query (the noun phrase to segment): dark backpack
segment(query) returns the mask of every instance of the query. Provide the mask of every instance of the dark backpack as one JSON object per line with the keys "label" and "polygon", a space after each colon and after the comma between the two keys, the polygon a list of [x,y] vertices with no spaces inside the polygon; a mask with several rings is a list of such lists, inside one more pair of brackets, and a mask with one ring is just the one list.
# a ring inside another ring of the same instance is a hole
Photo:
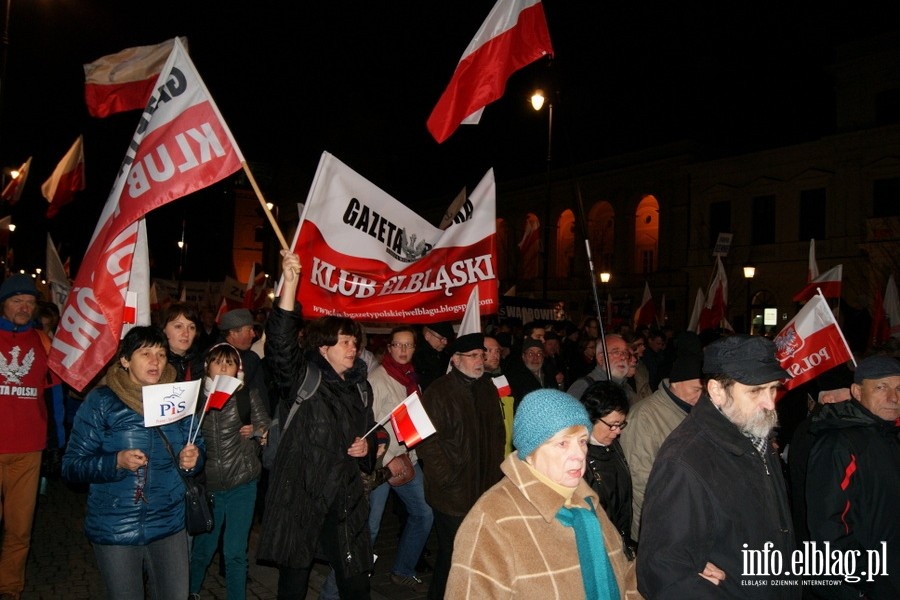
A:
{"label": "dark backpack", "polygon": [[[273,470],[281,435],[289,426],[301,404],[316,393],[321,382],[322,375],[320,369],[311,361],[307,361],[305,376],[297,388],[294,399],[284,424],[280,426],[280,420],[276,410],[276,416],[271,420],[268,432],[267,444],[262,447],[261,460],[263,467],[268,470]],[[368,403],[368,393],[365,382],[357,384],[364,404]]]}

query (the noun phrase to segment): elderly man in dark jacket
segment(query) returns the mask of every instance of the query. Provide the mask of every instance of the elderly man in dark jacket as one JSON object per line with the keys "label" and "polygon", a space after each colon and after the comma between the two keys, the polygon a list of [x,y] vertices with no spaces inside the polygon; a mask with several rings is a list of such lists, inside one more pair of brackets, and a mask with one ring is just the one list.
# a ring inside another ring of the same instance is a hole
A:
{"label": "elderly man in dark jacket", "polygon": [[461,335],[450,347],[452,368],[450,372],[434,381],[424,393],[423,405],[437,432],[416,447],[423,467],[426,499],[433,509],[438,546],[433,577],[428,596],[432,600],[443,599],[453,551],[453,540],[464,517],[481,495],[502,478],[500,466],[504,458],[506,436],[502,411],[497,400],[497,390],[491,380],[483,378],[485,349],[483,333]]}
{"label": "elderly man in dark jacket", "polygon": [[281,402],[278,407],[280,422],[284,423],[300,383],[307,371],[307,361],[313,362],[321,373],[321,382],[315,393],[302,403],[281,437],[269,487],[257,554],[258,559],[279,565],[278,598],[305,599],[314,558],[324,557],[332,564],[342,598],[368,598],[373,556],[368,525],[368,503],[365,496],[361,472],[372,472],[375,460],[374,435],[369,440],[360,437],[375,426],[365,363],[356,355],[362,332],[358,324],[347,318],[326,317],[310,323],[306,333],[307,352],[303,352],[298,343],[300,315],[294,304],[299,277],[299,257],[282,250],[283,282],[282,294],[267,323],[266,359],[271,361]]}
{"label": "elderly man in dark jacket", "polygon": [[[774,343],[760,336],[734,335],[714,341],[705,349],[703,371],[709,378],[704,396],[661,446],[648,480],[640,530],[640,551],[637,557],[638,589],[646,599],[669,599],[736,598],[770,600],[801,598],[798,577],[790,578],[794,547],[791,516],[778,455],[768,439],[776,422],[775,395],[781,381],[789,377],[776,360]],[[782,566],[776,574],[768,557],[780,557]]]}

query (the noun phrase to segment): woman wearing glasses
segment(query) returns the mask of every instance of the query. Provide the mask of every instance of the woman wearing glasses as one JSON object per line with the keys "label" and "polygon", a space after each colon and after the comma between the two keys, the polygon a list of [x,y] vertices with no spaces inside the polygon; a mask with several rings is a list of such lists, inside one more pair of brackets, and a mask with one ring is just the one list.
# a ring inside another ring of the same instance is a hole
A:
{"label": "woman wearing glasses", "polygon": [[[188,593],[189,548],[184,515],[184,483],[176,468],[190,476],[203,466],[202,435],[192,444],[188,443],[191,419],[187,418],[158,427],[145,427],[142,394],[143,386],[176,382],[176,371],[167,361],[168,341],[159,328],[139,326],[131,329],[120,342],[116,361],[106,373],[104,384],[91,390],[78,410],[62,464],[62,474],[67,481],[90,483],[84,531],[92,544],[108,597],[120,600],[143,600],[145,574],[153,600],[186,598]],[[177,458],[177,464],[168,451],[161,433],[167,438]]]}
{"label": "woman wearing glasses", "polygon": [[600,381],[590,385],[581,398],[592,424],[589,440],[587,462],[584,478],[599,497],[601,504],[623,538],[626,556],[632,561],[637,549],[637,542],[630,537],[632,517],[632,484],[630,472],[618,439],[622,431],[627,425],[626,419],[629,408],[628,396],[622,385],[607,381]]}

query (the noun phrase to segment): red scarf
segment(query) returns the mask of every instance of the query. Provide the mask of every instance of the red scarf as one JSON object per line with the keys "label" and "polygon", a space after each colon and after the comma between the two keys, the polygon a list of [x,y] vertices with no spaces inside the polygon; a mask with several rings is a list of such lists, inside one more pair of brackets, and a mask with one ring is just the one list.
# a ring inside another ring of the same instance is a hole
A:
{"label": "red scarf", "polygon": [[381,364],[389,375],[401,384],[405,386],[407,395],[420,391],[418,384],[418,377],[411,362],[404,365],[397,363],[390,354],[386,352],[383,356]]}

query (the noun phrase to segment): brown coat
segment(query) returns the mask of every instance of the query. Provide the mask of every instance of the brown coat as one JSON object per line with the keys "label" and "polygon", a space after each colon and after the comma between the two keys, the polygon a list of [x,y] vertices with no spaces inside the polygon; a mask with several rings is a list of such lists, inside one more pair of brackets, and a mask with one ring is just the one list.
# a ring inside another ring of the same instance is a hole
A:
{"label": "brown coat", "polygon": [[[576,600],[586,598],[578,556],[574,529],[563,526],[555,517],[566,501],[559,493],[537,479],[525,463],[514,452],[508,456],[502,466],[505,477],[481,497],[463,521],[455,539],[453,558],[445,596],[447,600],[489,598],[493,600],[517,598]],[[640,599],[636,587],[634,564],[626,559],[622,550],[622,540],[600,505],[598,497],[585,482],[581,480],[572,498],[572,507],[588,508],[585,498],[590,498],[601,525],[604,541],[622,599]]]}

